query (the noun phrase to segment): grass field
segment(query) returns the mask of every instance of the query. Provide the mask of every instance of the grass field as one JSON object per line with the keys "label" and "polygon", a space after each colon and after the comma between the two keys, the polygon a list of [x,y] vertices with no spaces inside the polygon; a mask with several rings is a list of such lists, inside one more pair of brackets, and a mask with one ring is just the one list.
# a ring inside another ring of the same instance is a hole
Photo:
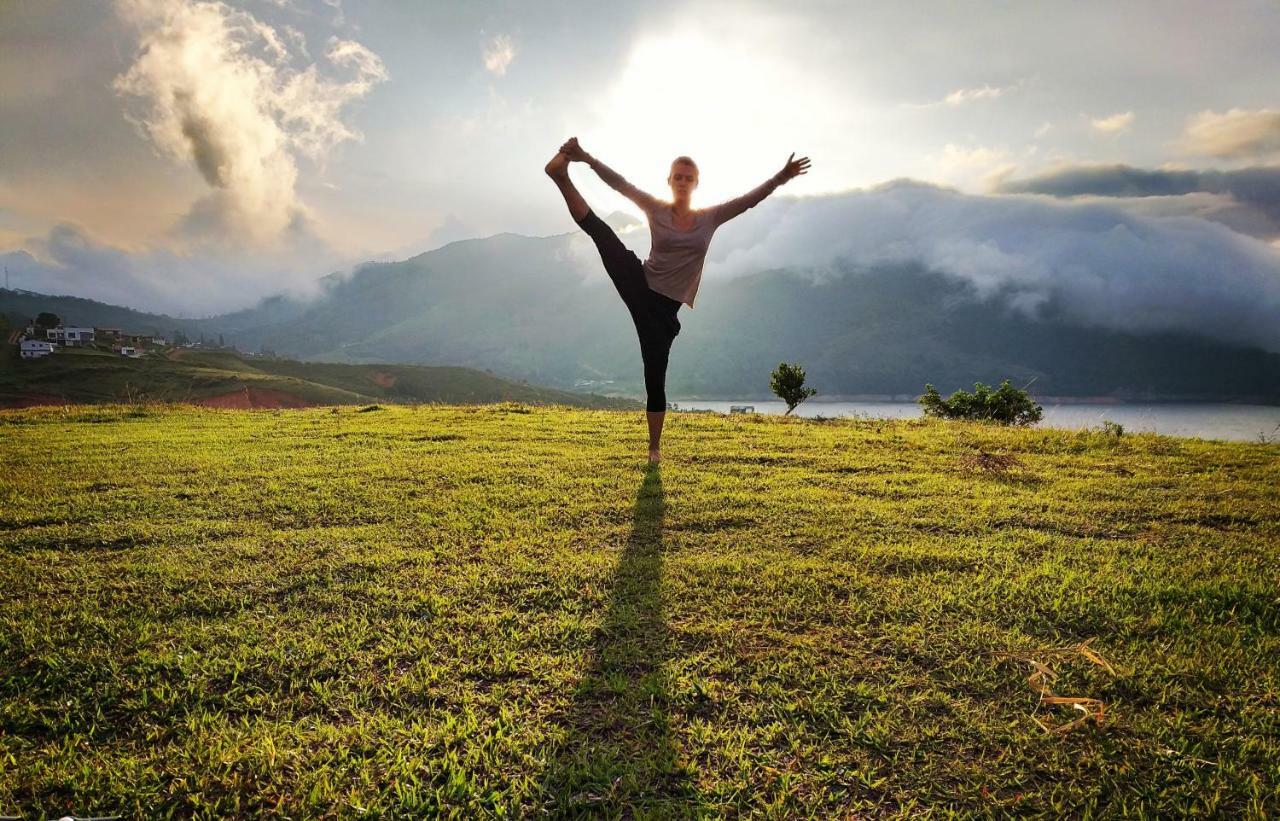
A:
{"label": "grass field", "polygon": [[[1275,816],[1280,806],[1280,446],[1068,431],[995,429],[970,423],[669,414],[661,470],[646,471],[641,413],[510,404],[256,411],[116,406],[24,409],[0,416],[0,815],[421,816],[847,817],[946,814]],[[1081,708],[1044,702],[1039,688],[1080,700]]]}
{"label": "grass field", "polygon": [[314,363],[270,358],[247,358],[231,351],[176,348],[134,359],[109,352],[105,341],[100,348],[66,348],[38,360],[20,360],[17,345],[0,349],[0,408],[26,405],[34,396],[41,399],[40,404],[193,403],[218,397],[241,398],[251,406],[250,392],[285,400],[287,406],[368,404],[372,402],[468,404],[507,401],[615,409],[642,408],[642,403],[632,399],[606,397],[514,382],[477,369],[448,366]]}

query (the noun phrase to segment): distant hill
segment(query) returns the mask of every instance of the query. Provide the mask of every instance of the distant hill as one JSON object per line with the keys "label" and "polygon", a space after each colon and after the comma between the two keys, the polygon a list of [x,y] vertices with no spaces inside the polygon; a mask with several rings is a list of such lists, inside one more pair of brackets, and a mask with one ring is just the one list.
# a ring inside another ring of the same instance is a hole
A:
{"label": "distant hill", "polygon": [[468,368],[397,365],[308,363],[280,359],[246,358],[233,352],[172,349],[168,356],[152,353],[136,359],[95,350],[67,349],[37,360],[20,360],[14,346],[7,346],[0,361],[0,407],[62,402],[87,403],[147,400],[184,401],[221,407],[296,407],[326,404],[346,404],[435,402],[465,404],[517,401],[532,404],[561,404],[587,408],[640,408],[638,402],[520,384]]}
{"label": "distant hill", "polygon": [[[65,324],[110,327],[119,327],[132,332],[157,334],[168,337],[177,329],[197,330],[205,324],[206,320],[181,319],[166,315],[149,313],[122,306],[112,305],[89,299],[66,295],[49,295],[18,289],[0,289],[0,314],[6,315],[13,326],[23,326],[43,310],[57,314]],[[268,307],[264,304],[253,309],[261,315]]]}
{"label": "distant hill", "polygon": [[[970,285],[915,264],[863,270],[838,269],[822,273],[783,268],[727,280],[704,280],[696,309],[680,311],[683,329],[672,350],[667,395],[675,397],[757,399],[769,397],[769,373],[781,360],[802,362],[820,398],[879,395],[914,397],[930,382],[943,392],[1008,378],[1042,396],[1105,396],[1118,399],[1280,402],[1280,354],[1225,343],[1188,333],[1128,333],[1064,322],[1051,303],[1040,320],[1009,311],[1000,299],[980,300]],[[36,297],[0,291],[0,311],[28,316],[49,309],[72,321],[215,337],[220,333],[241,350],[268,350],[300,360],[357,363],[399,362],[487,369],[499,377],[568,389],[585,380],[611,383],[610,393],[644,395],[638,345],[629,315],[600,266],[573,232],[544,238],[505,233],[481,239],[461,240],[401,262],[362,264],[349,277],[325,276],[321,296],[309,303],[279,296],[246,310],[200,320],[182,320],[62,297]],[[625,213],[610,214],[621,226]]]}

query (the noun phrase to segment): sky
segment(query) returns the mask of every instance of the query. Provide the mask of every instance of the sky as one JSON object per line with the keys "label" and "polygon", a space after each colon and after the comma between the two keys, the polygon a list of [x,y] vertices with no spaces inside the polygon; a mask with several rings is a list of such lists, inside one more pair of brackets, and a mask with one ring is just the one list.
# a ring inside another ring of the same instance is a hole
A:
{"label": "sky", "polygon": [[[13,286],[195,316],[242,308],[271,293],[309,293],[320,276],[372,259],[401,259],[454,240],[509,232],[542,237],[576,229],[542,167],[568,136],[651,194],[670,196],[664,180],[672,157],[690,154],[701,170],[693,205],[710,205],[749,190],[782,168],[791,153],[811,159],[808,173],[788,182],[761,213],[824,214],[825,233],[779,219],[759,228],[774,235],[751,250],[740,230],[709,258],[706,276],[729,276],[765,259],[848,257],[874,260],[910,251],[973,279],[1053,281],[1080,266],[1081,311],[1101,309],[1096,280],[1118,267],[1135,273],[1106,292],[1156,300],[1161,290],[1151,246],[1117,244],[1115,227],[1190,249],[1179,259],[1248,259],[1247,264],[1186,274],[1184,298],[1159,316],[1192,314],[1209,299],[1216,328],[1233,325],[1238,297],[1222,298],[1223,282],[1250,295],[1260,326],[1280,304],[1280,5],[1268,2],[1073,2],[861,3],[839,2],[381,2],[377,0],[0,0],[0,252]],[[576,164],[574,180],[598,212],[641,211]],[[1081,213],[1102,221],[1104,230],[1080,233]],[[942,222],[925,236],[918,221],[925,213]],[[898,208],[899,220],[884,224],[881,208]]]}

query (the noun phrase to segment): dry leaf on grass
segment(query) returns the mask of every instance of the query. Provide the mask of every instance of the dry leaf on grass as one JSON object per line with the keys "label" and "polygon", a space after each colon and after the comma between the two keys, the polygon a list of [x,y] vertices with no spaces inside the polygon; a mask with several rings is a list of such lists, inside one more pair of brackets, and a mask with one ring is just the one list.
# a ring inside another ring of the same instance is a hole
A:
{"label": "dry leaf on grass", "polygon": [[[1100,699],[1078,696],[1062,696],[1052,691],[1051,684],[1058,676],[1047,663],[1013,653],[1000,652],[995,655],[1020,661],[1034,668],[1027,678],[1027,684],[1040,694],[1031,716],[1033,721],[1047,732],[1058,734],[1065,733],[1090,721],[1100,725],[1105,715],[1105,705]],[[1042,654],[1048,658],[1064,659],[1077,655],[1115,675],[1114,667],[1089,646],[1097,637],[1076,644],[1047,650]],[[1042,705],[1068,706],[1084,714],[1073,720],[1056,724],[1042,719],[1037,713]]]}

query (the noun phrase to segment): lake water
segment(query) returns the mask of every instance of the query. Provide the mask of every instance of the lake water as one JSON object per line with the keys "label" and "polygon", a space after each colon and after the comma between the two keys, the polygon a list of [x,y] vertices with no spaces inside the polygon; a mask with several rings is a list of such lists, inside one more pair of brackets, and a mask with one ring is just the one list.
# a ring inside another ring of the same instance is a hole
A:
{"label": "lake water", "polygon": [[[1280,407],[1222,403],[1088,404],[1038,401],[1043,406],[1043,417],[1036,427],[1079,429],[1099,427],[1104,419],[1121,424],[1126,433],[1151,432],[1170,435],[1239,441],[1259,441],[1259,435],[1265,435],[1269,441],[1280,441]],[[808,400],[798,406],[792,415],[812,417],[861,416],[871,418],[914,418],[922,415],[919,404],[903,402],[823,402]],[[785,413],[786,405],[780,401],[705,401],[672,399],[679,410],[712,410],[728,413],[731,405],[751,405],[759,413]]]}

